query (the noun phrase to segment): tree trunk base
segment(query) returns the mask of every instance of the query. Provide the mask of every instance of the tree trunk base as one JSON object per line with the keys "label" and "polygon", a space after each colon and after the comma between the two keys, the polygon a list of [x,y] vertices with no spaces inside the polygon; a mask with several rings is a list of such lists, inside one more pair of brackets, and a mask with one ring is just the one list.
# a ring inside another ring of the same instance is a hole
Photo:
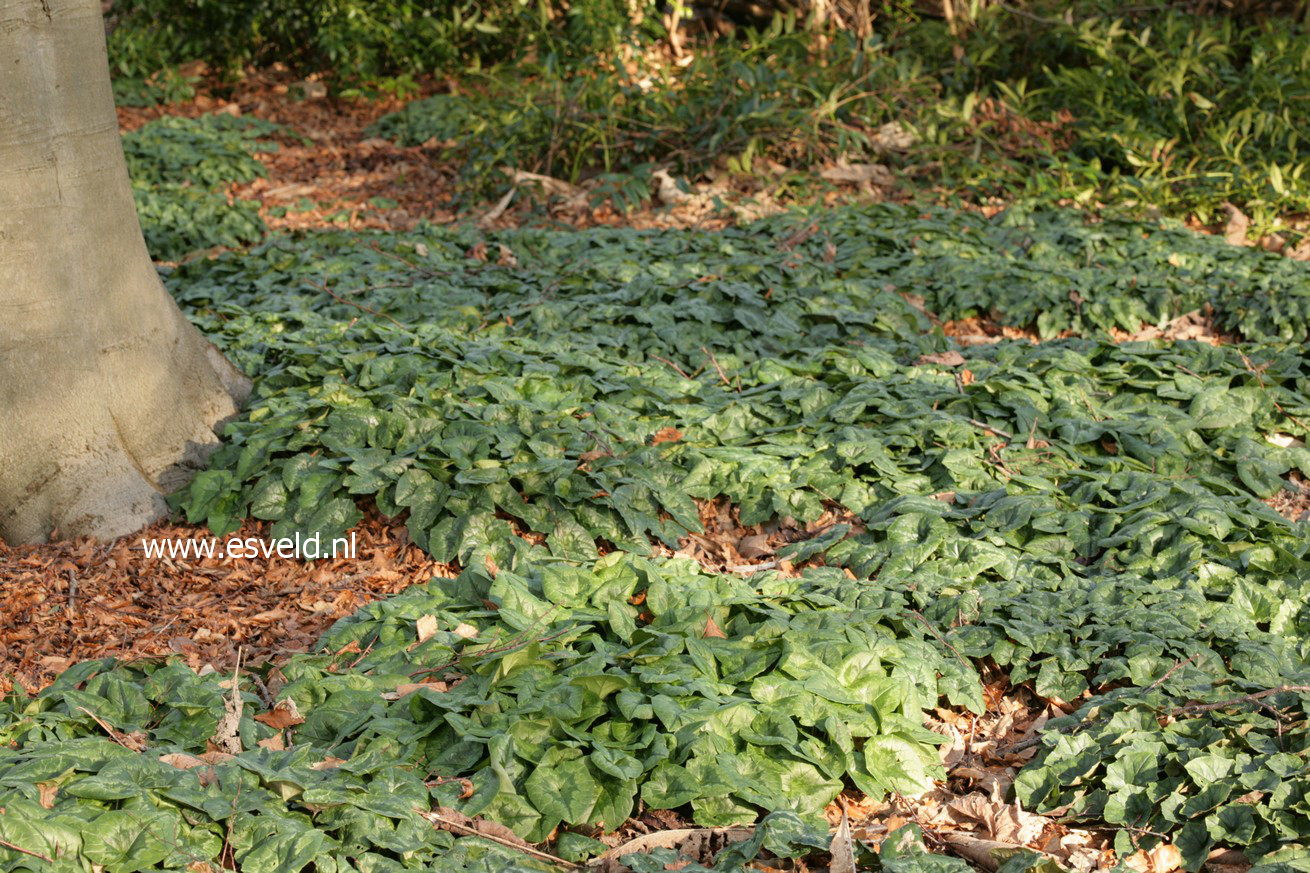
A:
{"label": "tree trunk base", "polygon": [[0,538],[11,543],[42,541],[52,535],[115,537],[139,528],[165,511],[164,496],[184,483],[218,442],[214,430],[235,414],[250,385],[182,315],[162,285],[142,239],[121,146],[111,90],[98,0],[0,0],[0,201],[0,492]]}

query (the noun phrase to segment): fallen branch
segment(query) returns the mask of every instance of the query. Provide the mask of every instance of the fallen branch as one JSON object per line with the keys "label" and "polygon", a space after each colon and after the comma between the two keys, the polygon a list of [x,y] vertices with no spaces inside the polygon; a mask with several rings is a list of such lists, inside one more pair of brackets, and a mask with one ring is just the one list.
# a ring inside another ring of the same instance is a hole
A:
{"label": "fallen branch", "polygon": [[1302,685],[1291,685],[1269,689],[1212,703],[1190,702],[1174,710],[1174,714],[1215,711],[1239,705],[1255,705],[1265,698],[1282,693],[1310,693],[1310,686]]}
{"label": "fallen branch", "polygon": [[[1310,686],[1302,685],[1289,685],[1264,690],[1211,703],[1192,701],[1172,710],[1169,714],[1174,716],[1215,711],[1241,705],[1268,706],[1262,702],[1265,698],[1282,693],[1310,693]],[[1044,735],[1040,734],[1026,740],[995,750],[998,755],[1016,753],[1038,745]],[[1107,720],[1108,715],[1053,729],[1058,733],[1075,733],[1099,722]]]}

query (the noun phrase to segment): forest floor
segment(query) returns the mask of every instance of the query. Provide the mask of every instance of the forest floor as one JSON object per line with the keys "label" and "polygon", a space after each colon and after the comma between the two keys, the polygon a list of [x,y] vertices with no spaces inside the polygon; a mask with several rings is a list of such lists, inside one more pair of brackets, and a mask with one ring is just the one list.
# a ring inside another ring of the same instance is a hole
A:
{"label": "forest floor", "polygon": [[[438,145],[401,146],[367,132],[401,103],[294,98],[298,84],[276,74],[250,80],[227,99],[119,111],[125,133],[168,115],[200,119],[216,114],[281,124],[276,150],[257,152],[262,171],[222,186],[228,203],[253,202],[273,244],[251,252],[219,242],[163,270],[182,306],[241,365],[269,385],[236,428],[252,457],[221,451],[181,508],[197,523],[162,522],[111,543],[85,539],[0,549],[0,669],[14,698],[46,688],[57,729],[223,773],[232,757],[310,750],[278,772],[261,757],[259,803],[274,804],[271,785],[345,791],[324,781],[347,761],[334,756],[350,738],[360,771],[340,777],[412,786],[377,763],[407,742],[433,796],[430,822],[454,834],[478,833],[531,866],[627,845],[683,853],[651,870],[706,864],[749,835],[720,827],[761,806],[766,792],[804,806],[815,784],[836,833],[765,842],[780,870],[840,866],[844,826],[860,844],[921,870],[915,851],[945,852],[987,871],[1027,849],[1016,872],[1053,862],[1068,870],[1110,869],[1125,859],[1139,873],[1243,870],[1285,841],[1304,800],[1279,795],[1278,775],[1304,780],[1305,718],[1294,697],[1306,665],[1289,660],[1305,622],[1292,603],[1306,587],[1305,522],[1310,521],[1310,377],[1302,350],[1279,340],[1306,334],[1302,265],[1218,238],[1049,212],[998,222],[1000,202],[956,213],[911,205],[916,192],[863,179],[819,196],[832,215],[792,217],[754,183],[657,196],[629,213],[542,179],[523,180],[550,195],[534,208],[483,203],[471,215],[451,206],[459,168],[443,161]],[[747,720],[706,730],[719,738],[714,754],[741,758],[717,764],[699,745],[677,770],[637,761],[620,733],[656,718],[676,722],[657,702],[675,680],[687,708],[717,705],[717,693],[753,701]],[[353,531],[362,545],[353,560],[150,557],[141,540],[280,536],[331,505],[336,531]],[[478,728],[441,741],[460,753],[412,747],[423,705],[450,712],[453,724],[534,725],[546,706],[570,738],[518,735],[538,773],[560,774],[546,787],[516,759],[496,765],[523,793],[497,796]],[[198,869],[288,870],[306,848],[285,835],[300,814],[277,818],[276,853],[201,824],[169,822]],[[239,668],[252,672],[259,749],[218,749],[186,708]],[[654,656],[630,645],[637,627],[659,629],[671,651],[619,683],[649,709],[596,726],[588,663],[614,670]],[[95,778],[50,773],[34,797],[39,807],[120,798],[100,761]],[[789,656],[833,685],[786,685],[785,669],[754,678],[755,659],[779,659],[771,634],[791,638]],[[295,834],[318,852],[349,843],[351,827],[331,818]],[[813,746],[787,728],[789,699],[806,700],[831,718],[811,723]],[[852,736],[888,738],[878,767],[842,747]],[[390,708],[375,734],[350,720],[367,699]],[[530,662],[541,685],[515,690],[511,662]],[[1204,723],[1213,756],[1192,750],[1189,723]],[[161,678],[160,658],[177,655],[192,676]],[[643,803],[593,829],[603,804]],[[392,858],[402,837],[375,837],[369,854]],[[1244,280],[1277,289],[1256,301],[1241,295]],[[873,730],[851,701],[866,703],[887,726]],[[101,673],[77,674],[75,664],[118,658]],[[14,743],[31,729],[15,703]],[[384,801],[357,801],[362,816],[378,814]],[[140,719],[125,687],[142,686]]]}

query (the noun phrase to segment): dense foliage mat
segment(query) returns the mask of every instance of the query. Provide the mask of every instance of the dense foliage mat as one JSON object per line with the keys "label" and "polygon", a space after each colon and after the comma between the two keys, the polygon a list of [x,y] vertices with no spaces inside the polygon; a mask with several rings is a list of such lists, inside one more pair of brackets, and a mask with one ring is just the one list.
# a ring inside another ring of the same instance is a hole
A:
{"label": "dense foliage mat", "polygon": [[[679,809],[706,826],[762,820],[757,840],[719,859],[728,870],[762,847],[783,855],[825,845],[820,810],[846,784],[873,795],[921,792],[939,773],[936,735],[922,728],[922,712],[940,704],[982,711],[978,665],[989,660],[1044,699],[1075,703],[1068,718],[1050,723],[1015,789],[1025,806],[1121,828],[1121,850],[1173,839],[1194,871],[1214,844],[1242,848],[1254,859],[1294,859],[1310,833],[1306,788],[1310,533],[1264,505],[1295,469],[1310,476],[1310,368],[1299,343],[1306,335],[1304,267],[1174,230],[1046,212],[982,217],[884,207],[763,222],[723,233],[427,230],[406,236],[327,234],[275,238],[248,254],[188,263],[166,273],[170,288],[204,331],[257,379],[254,398],[177,505],[221,535],[249,515],[274,521],[273,534],[337,534],[358,519],[360,500],[406,518],[413,541],[465,572],[366,608],[262,681],[281,702],[270,714],[255,680],[242,678],[241,754],[200,759],[226,712],[224,676],[197,676],[179,663],[77,666],[34,700],[11,696],[2,707],[0,838],[48,854],[58,842],[70,869],[172,869],[234,853],[243,870],[487,869],[495,848],[436,829],[424,814],[484,816],[535,842],[556,831],[555,852],[577,858],[601,851],[591,828],[614,829],[637,807]],[[720,575],[670,555],[709,499],[730,500],[744,523],[835,518],[775,556],[803,569]],[[1223,346],[1106,342],[1103,331],[1163,321],[1208,303],[1224,326],[1259,342]],[[931,321],[980,313],[1076,338],[955,349]],[[33,860],[7,853],[10,870]]]}
{"label": "dense foliage mat", "polygon": [[[297,656],[268,678],[304,721],[290,726],[291,749],[264,748],[280,729],[252,718],[264,705],[248,682],[240,732],[248,753],[202,757],[226,712],[223,675],[199,676],[180,663],[116,666],[112,661],[83,663],[33,700],[9,699],[0,733],[11,747],[0,755],[0,785],[5,791],[0,836],[34,851],[102,864],[114,870],[168,868],[218,858],[227,844],[244,873],[285,873],[314,861],[317,870],[466,869],[453,858],[431,864],[455,842],[420,814],[441,806],[493,819],[538,842],[561,824],[617,827],[631,815],[638,798],[657,810],[692,804],[697,821],[708,824],[754,820],[759,809],[792,808],[795,834],[812,834],[824,806],[850,777],[871,793],[922,791],[939,768],[935,736],[919,725],[920,709],[934,700],[938,672],[952,673],[939,650],[883,605],[851,609],[839,596],[847,577],[833,572],[758,582],[707,576],[689,561],[654,563],[616,553],[588,568],[551,562],[519,572],[473,570],[377,604],[336,627],[322,642],[333,654]],[[136,753],[104,736],[103,722],[112,725],[149,753]],[[598,845],[576,833],[560,841],[563,852]],[[826,847],[826,825],[801,846]],[[722,628],[707,637],[707,620]]]}

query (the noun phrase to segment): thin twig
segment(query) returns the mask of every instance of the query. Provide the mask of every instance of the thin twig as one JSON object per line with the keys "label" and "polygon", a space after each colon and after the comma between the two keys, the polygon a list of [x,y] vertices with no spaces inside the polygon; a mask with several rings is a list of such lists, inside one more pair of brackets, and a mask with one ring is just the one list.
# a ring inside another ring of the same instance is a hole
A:
{"label": "thin twig", "polygon": [[219,857],[221,862],[226,853],[228,858],[231,863],[231,869],[235,869],[236,864],[234,847],[232,845],[232,840],[237,810],[242,788],[243,780],[238,778],[235,792],[231,806],[231,812],[229,816],[222,846]]}
{"label": "thin twig", "polygon": [[666,364],[684,378],[689,380],[693,378],[671,361],[657,355],[651,354],[650,357]]}
{"label": "thin twig", "polygon": [[348,670],[352,669],[358,665],[372,650],[379,638],[379,636],[375,635],[358,657],[349,664],[346,669]]}
{"label": "thin twig", "polygon": [[458,829],[471,835],[484,838],[511,849],[573,869],[579,869],[579,866],[562,858],[537,849],[529,845],[523,845],[496,835],[483,832],[475,828],[443,816],[435,812],[427,811],[415,807],[414,811],[434,824],[439,823],[443,826]]}
{"label": "thin twig", "polygon": [[971,666],[965,658],[948,642],[944,639],[936,629],[922,614],[918,609],[910,609],[911,613],[926,626],[933,635],[956,656],[963,666],[970,668]]}
{"label": "thin twig", "polygon": [[0,838],[0,845],[7,849],[31,856],[45,861],[49,863],[54,863],[55,859],[41,853],[31,850],[22,847],[6,840]]}
{"label": "thin twig", "polygon": [[307,279],[308,284],[325,292],[338,301],[342,303],[356,308],[373,316],[386,319],[402,329],[407,327],[391,316],[373,309],[357,302],[345,298],[333,291],[325,283],[317,283]]}
{"label": "thin twig", "polygon": [[723,382],[731,387],[731,382],[718,362],[712,351],[708,350],[704,345],[701,349],[709,358],[720,378]]}
{"label": "thin twig", "polygon": [[384,250],[375,243],[371,243],[367,246],[377,253],[386,257],[393,259],[422,274],[429,277],[442,277],[449,274],[436,272],[420,266],[398,254]]}
{"label": "thin twig", "polygon": [[[1281,693],[1310,693],[1310,686],[1299,685],[1295,686],[1283,686],[1211,703],[1192,702],[1172,710],[1172,715],[1180,715],[1213,711],[1240,705],[1253,705],[1269,708],[1268,704],[1262,703],[1263,699]],[[997,754],[1012,754],[1037,745],[1043,737],[1039,735],[997,750]],[[1101,717],[1080,722],[1056,729],[1059,733],[1075,733],[1105,719]]]}
{"label": "thin twig", "polygon": [[1268,689],[1250,694],[1232,698],[1213,703],[1207,703],[1193,702],[1185,704],[1174,711],[1176,714],[1214,711],[1238,705],[1258,704],[1264,698],[1282,693],[1310,693],[1310,686],[1304,685],[1292,685]]}
{"label": "thin twig", "polygon": [[1146,689],[1148,692],[1157,688],[1165,682],[1176,671],[1182,667],[1194,661],[1197,656],[1195,654],[1184,661],[1178,661],[1162,676]]}
{"label": "thin twig", "polygon": [[984,422],[970,418],[967,423],[1008,440],[1013,440],[1013,435],[1006,431],[996,427],[989,425]]}

